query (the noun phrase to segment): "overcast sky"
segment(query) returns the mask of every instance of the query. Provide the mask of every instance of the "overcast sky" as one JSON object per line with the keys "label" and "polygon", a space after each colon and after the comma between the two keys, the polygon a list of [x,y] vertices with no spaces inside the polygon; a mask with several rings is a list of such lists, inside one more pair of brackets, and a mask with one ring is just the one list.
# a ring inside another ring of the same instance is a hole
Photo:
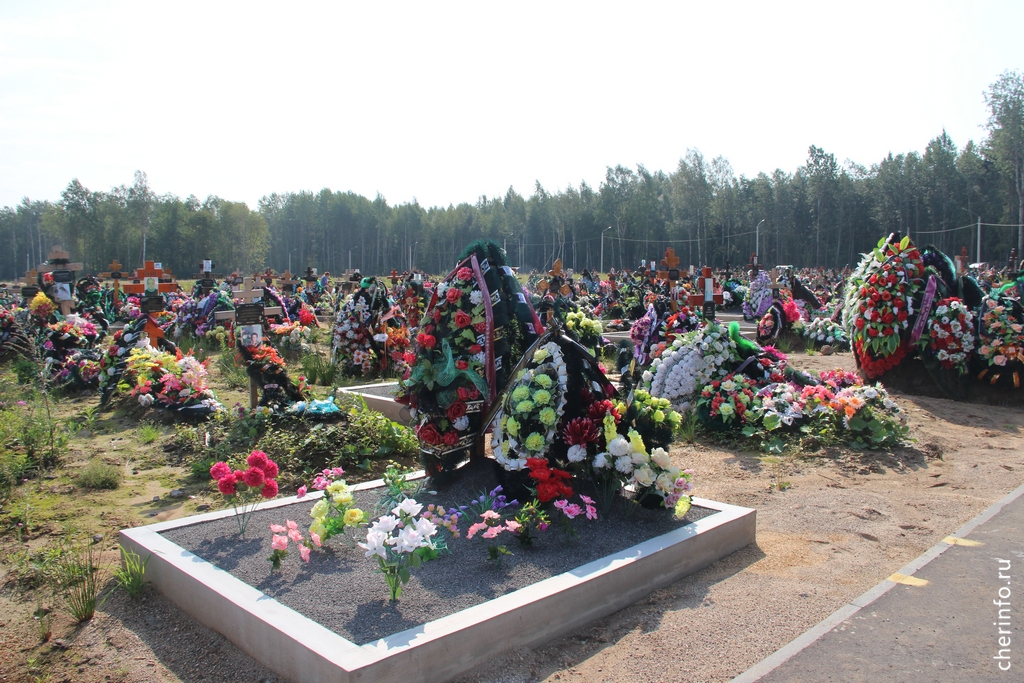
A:
{"label": "overcast sky", "polygon": [[0,2],[0,207],[28,198],[56,200],[73,177],[94,191],[131,183],[134,170],[144,170],[156,193],[221,197],[254,205],[265,193],[330,189],[440,206],[504,193],[509,186],[528,196],[537,180],[551,192],[586,181],[596,188],[612,164],[671,172],[688,148],[729,159],[737,175],[795,169],[805,162],[811,143],[859,164],[874,164],[889,152],[921,151],[944,127],[958,146],[984,137],[984,92],[1003,70],[1024,68],[1024,2],[621,2],[360,2]]}

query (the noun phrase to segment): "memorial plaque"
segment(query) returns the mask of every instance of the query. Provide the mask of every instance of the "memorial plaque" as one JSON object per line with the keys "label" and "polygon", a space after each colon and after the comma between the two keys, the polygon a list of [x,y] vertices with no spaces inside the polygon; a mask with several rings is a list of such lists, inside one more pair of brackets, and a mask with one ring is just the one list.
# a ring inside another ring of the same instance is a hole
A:
{"label": "memorial plaque", "polygon": [[23,298],[29,300],[35,297],[39,292],[39,288],[35,286],[21,287],[21,294]]}
{"label": "memorial plaque", "polygon": [[235,307],[235,321],[236,325],[262,325],[264,321],[264,305],[261,303],[254,303],[250,304],[240,304]]}
{"label": "memorial plaque", "polygon": [[216,287],[216,281],[211,278],[203,278],[199,280],[200,287],[206,292],[208,292]]}
{"label": "memorial plaque", "polygon": [[165,302],[163,296],[146,296],[141,299],[140,306],[142,313],[155,313],[163,311],[165,308]]}
{"label": "memorial plaque", "polygon": [[74,283],[74,273],[70,270],[62,269],[60,270],[55,270],[51,273],[55,283]]}

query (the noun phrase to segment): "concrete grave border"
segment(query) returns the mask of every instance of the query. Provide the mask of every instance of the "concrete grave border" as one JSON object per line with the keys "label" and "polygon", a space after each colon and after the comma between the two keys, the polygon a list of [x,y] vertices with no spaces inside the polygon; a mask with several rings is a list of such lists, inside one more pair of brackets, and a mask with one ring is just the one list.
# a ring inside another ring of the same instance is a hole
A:
{"label": "concrete grave border", "polygon": [[397,386],[398,382],[381,382],[383,383],[368,384],[341,388],[341,392],[357,395],[364,399],[369,409],[381,413],[391,420],[407,426],[412,423],[405,405],[396,402],[393,398],[369,393],[365,393],[361,390],[386,386]]}
{"label": "concrete grave border", "polygon": [[[481,664],[507,648],[539,646],[642,599],[650,593],[707,566],[755,541],[756,510],[694,497],[693,504],[720,511],[698,521],[574,569],[481,604],[361,646],[333,632],[163,537],[160,532],[233,515],[233,510],[222,510],[120,531],[121,546],[149,559],[145,577],[163,594],[202,623],[220,633],[258,661],[289,681],[345,683],[391,681],[434,683],[450,679]],[[261,509],[283,507],[297,502],[295,496],[260,504]],[[356,490],[372,488],[383,483],[379,480],[352,486]],[[323,493],[306,496],[304,503]]]}

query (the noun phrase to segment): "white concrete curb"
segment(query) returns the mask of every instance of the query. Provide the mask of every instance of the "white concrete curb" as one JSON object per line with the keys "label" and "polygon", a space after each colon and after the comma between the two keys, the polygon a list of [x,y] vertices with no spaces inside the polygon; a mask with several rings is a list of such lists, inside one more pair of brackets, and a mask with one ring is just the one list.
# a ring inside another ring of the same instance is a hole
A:
{"label": "white concrete curb", "polygon": [[[500,650],[540,645],[633,603],[652,592],[701,569],[755,541],[756,510],[695,498],[693,504],[720,511],[686,526],[498,598],[362,646],[354,644],[159,535],[161,531],[232,515],[231,509],[120,531],[122,547],[150,558],[146,575],[156,588],[197,619],[222,634],[260,662],[291,682],[350,682],[393,681],[432,683],[448,680],[494,657]],[[281,507],[296,502],[294,497],[266,503],[261,507]],[[369,482],[357,488],[369,488],[381,482]]]}

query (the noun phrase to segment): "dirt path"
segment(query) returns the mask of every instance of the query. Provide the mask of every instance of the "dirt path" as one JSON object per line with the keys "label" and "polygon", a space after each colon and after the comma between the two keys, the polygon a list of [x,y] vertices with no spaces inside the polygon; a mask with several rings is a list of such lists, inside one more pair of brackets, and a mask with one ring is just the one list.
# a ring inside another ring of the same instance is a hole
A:
{"label": "dirt path", "polygon": [[[758,543],[605,619],[537,650],[517,650],[460,679],[463,683],[491,681],[726,681],[784,644],[924,551],[997,499],[1024,482],[1024,414],[1021,410],[896,396],[909,411],[915,445],[890,454],[858,453],[835,449],[797,460],[765,461],[755,456],[702,445],[674,447],[675,461],[697,470],[698,495],[758,509]],[[6,591],[0,598],[0,681],[279,681],[220,636],[194,622],[157,593],[135,603],[118,592],[91,623],[75,631],[63,616],[54,620],[54,642],[40,647],[31,613],[35,606]],[[814,369],[851,368],[851,356],[798,356],[794,364]]]}

